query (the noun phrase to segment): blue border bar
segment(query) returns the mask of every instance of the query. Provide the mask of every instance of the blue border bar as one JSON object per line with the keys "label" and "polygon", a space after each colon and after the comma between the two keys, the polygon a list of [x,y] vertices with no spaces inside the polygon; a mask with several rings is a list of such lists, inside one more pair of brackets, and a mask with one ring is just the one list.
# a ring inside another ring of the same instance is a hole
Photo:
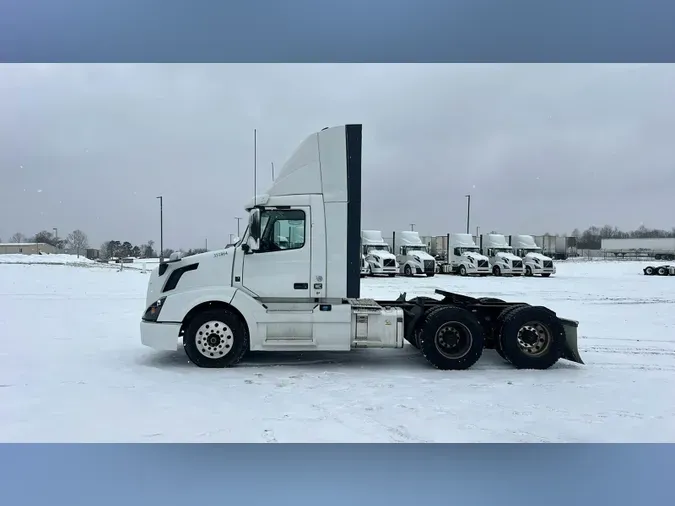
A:
{"label": "blue border bar", "polygon": [[9,62],[426,62],[671,62],[675,60],[675,2],[663,0],[343,0],[333,2],[310,0],[249,0],[237,2],[217,0],[0,0],[0,61]]}
{"label": "blue border bar", "polygon": [[527,505],[650,505],[673,504],[672,472],[675,467],[675,449],[673,445],[590,444],[546,445],[542,444],[390,445],[139,444],[83,444],[73,445],[0,445],[0,485],[2,489],[2,504],[28,506],[36,505],[101,506],[234,504],[383,505]]}

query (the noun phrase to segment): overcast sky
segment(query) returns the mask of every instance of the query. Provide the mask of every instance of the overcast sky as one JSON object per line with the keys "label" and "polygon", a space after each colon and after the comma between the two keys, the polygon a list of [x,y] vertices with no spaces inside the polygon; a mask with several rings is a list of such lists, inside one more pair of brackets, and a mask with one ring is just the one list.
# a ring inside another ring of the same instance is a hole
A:
{"label": "overcast sky", "polygon": [[608,223],[624,228],[673,226],[675,176],[675,65],[95,65],[58,65],[0,65],[0,238],[6,241],[17,230],[27,235],[57,226],[61,237],[76,228],[84,230],[95,247],[106,239],[159,242],[159,194],[164,196],[165,247],[202,247],[208,237],[210,248],[223,246],[237,230],[235,216],[244,216],[243,205],[253,196],[253,129],[258,128],[259,194],[271,182],[271,162],[278,168],[307,135],[326,126],[348,123],[364,124],[363,227],[386,231],[409,229],[411,222],[423,235],[465,231],[467,192],[472,194],[471,228],[506,233],[559,233]]}

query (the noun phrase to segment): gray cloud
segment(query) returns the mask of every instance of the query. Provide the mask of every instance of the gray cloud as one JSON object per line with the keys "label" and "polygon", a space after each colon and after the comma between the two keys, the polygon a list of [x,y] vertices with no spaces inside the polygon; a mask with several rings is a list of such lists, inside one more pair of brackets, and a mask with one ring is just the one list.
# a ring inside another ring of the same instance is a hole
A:
{"label": "gray cloud", "polygon": [[353,122],[364,123],[364,227],[387,231],[406,229],[412,221],[421,232],[439,235],[465,228],[465,193],[472,193],[472,226],[512,233],[568,232],[575,227],[609,223],[628,228],[644,223],[656,227],[673,227],[669,212],[675,180],[672,134],[675,129],[675,65],[170,65],[0,65],[0,237],[5,239],[18,230],[28,234],[55,227],[64,232],[81,227],[95,244],[109,238],[139,242],[158,238],[158,194],[165,199],[165,246],[178,247],[221,246],[226,243],[253,192],[253,128],[258,128],[259,192],[270,182],[271,162],[280,166],[305,136],[325,126]]}

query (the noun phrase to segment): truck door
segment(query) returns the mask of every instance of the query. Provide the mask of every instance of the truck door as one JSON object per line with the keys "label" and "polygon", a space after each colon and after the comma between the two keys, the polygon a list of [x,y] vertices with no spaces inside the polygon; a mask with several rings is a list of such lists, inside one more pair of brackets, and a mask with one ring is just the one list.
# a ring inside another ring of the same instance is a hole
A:
{"label": "truck door", "polygon": [[310,206],[287,209],[266,209],[261,214],[261,232],[260,249],[254,253],[245,255],[243,261],[242,285],[261,298],[309,298],[311,277]]}

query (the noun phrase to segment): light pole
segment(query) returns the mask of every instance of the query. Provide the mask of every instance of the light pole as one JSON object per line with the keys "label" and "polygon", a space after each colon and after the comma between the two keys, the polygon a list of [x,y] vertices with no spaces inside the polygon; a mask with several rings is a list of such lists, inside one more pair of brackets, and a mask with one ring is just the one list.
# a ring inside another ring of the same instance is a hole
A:
{"label": "light pole", "polygon": [[58,228],[54,227],[53,229],[55,233],[55,246],[58,250]]}
{"label": "light pole", "polygon": [[467,198],[467,216],[466,229],[466,233],[469,234],[470,232],[470,221],[471,201],[471,196],[472,195],[468,194],[464,196]]}
{"label": "light pole", "polygon": [[240,237],[240,220],[243,218],[239,217],[235,217],[235,220],[237,220],[237,237]]}
{"label": "light pole", "polygon": [[158,196],[157,199],[159,199],[160,205],[160,263],[164,262],[163,261],[163,206],[163,196]]}
{"label": "light pole", "polygon": [[414,228],[415,224],[413,223],[410,224],[411,228],[411,231],[414,231]]}

